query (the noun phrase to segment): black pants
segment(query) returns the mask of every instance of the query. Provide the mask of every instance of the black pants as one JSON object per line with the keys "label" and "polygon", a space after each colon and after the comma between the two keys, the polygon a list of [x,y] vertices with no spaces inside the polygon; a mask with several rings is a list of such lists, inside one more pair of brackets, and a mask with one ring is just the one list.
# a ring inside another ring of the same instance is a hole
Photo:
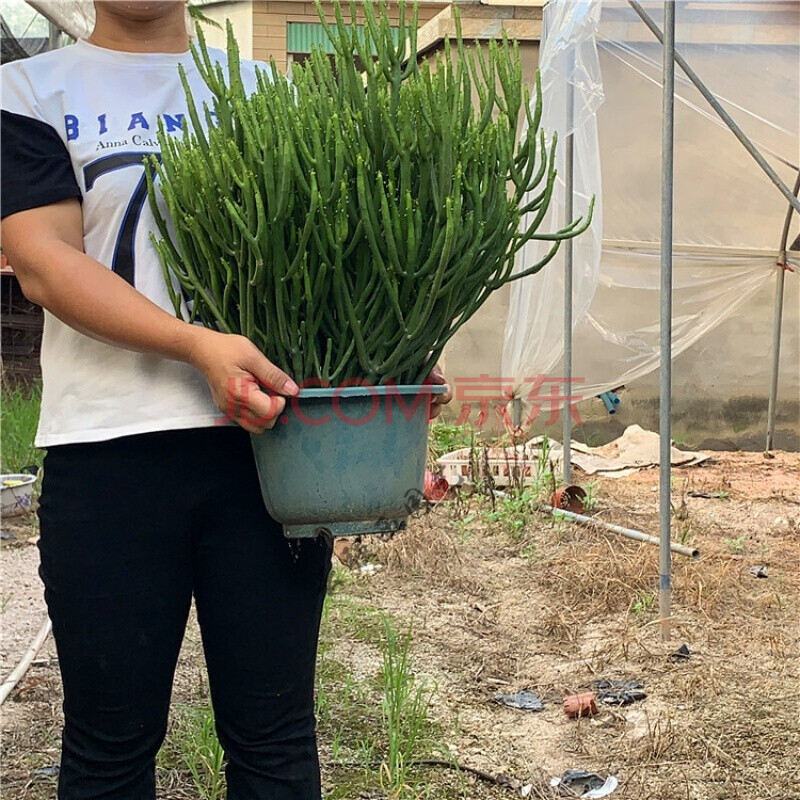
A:
{"label": "black pants", "polygon": [[193,595],[197,608],[219,738],[227,755],[227,783],[229,800],[319,800],[321,793],[313,711],[314,668],[320,618],[331,555],[329,545],[322,539],[289,543],[263,506],[248,437],[240,428],[222,427],[137,435],[105,442],[52,447],[46,455],[40,513],[41,574],[59,658],[65,697],[59,800],[152,800],[155,796],[154,759],[165,735],[173,677]]}

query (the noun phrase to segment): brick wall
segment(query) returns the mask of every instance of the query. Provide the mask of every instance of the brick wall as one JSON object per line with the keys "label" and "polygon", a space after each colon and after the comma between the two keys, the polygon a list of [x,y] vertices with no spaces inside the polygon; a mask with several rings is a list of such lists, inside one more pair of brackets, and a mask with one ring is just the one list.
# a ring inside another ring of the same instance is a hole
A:
{"label": "brick wall", "polygon": [[[253,5],[253,58],[257,60],[268,60],[273,57],[279,70],[285,70],[287,65],[287,22],[318,23],[319,19],[314,3],[300,0],[257,0]],[[419,25],[426,23],[449,3],[421,3],[419,9]],[[333,15],[330,3],[322,3],[326,10],[326,17],[332,21]],[[397,15],[397,7],[389,8],[395,20]]]}

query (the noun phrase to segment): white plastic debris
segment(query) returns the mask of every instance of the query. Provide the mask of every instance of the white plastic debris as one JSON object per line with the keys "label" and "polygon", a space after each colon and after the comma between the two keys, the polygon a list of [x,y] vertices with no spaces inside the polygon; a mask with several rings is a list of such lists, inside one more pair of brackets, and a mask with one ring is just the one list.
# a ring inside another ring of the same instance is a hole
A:
{"label": "white plastic debris", "polygon": [[[579,797],[583,800],[599,800],[610,795],[617,789],[619,784],[616,776],[610,775],[604,780],[600,775],[582,770],[568,770],[560,777],[555,777],[550,780],[550,785],[555,788],[565,788],[571,791],[570,796]],[[576,795],[575,791],[582,787],[586,787],[582,794]]]}
{"label": "white plastic debris", "polygon": [[382,565],[374,563],[368,563],[359,567],[353,571],[357,574],[366,575],[373,575],[382,568]]}

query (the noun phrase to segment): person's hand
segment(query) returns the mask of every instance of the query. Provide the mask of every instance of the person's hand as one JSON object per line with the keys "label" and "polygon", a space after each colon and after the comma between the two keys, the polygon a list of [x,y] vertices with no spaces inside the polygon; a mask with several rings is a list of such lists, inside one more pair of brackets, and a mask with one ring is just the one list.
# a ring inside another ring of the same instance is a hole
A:
{"label": "person's hand", "polygon": [[436,385],[443,385],[447,387],[446,393],[440,394],[435,394],[431,396],[430,419],[434,419],[441,413],[443,406],[447,404],[452,400],[453,396],[452,390],[448,384],[442,371],[438,363],[433,369],[426,380],[426,383]]}
{"label": "person's hand", "polygon": [[203,374],[210,388],[215,403],[228,419],[236,422],[248,432],[259,433],[272,428],[286,406],[285,397],[296,395],[300,389],[289,376],[269,361],[246,337],[216,332],[193,325],[195,331],[188,361]]}

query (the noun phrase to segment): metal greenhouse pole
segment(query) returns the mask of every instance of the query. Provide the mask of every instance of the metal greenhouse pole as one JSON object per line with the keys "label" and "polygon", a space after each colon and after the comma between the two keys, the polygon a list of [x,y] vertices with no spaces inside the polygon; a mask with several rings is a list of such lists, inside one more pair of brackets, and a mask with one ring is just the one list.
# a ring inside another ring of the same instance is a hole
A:
{"label": "metal greenhouse pole", "polygon": [[[664,0],[664,33],[637,0],[628,0],[629,4],[663,46],[662,189],[661,296],[660,415],[660,530],[661,548],[660,571],[660,613],[662,624],[662,638],[669,638],[669,616],[671,591],[669,539],[670,527],[670,444],[671,331],[672,241],[672,185],[674,86],[674,65],[678,64],[691,82],[788,201],[790,205],[786,226],[787,234],[792,209],[800,213],[798,194],[800,178],[794,192],[785,184],[760,152],[676,49],[674,40],[675,0]],[[772,376],[768,422],[767,449],[771,448],[777,392],[777,368],[780,352],[783,290],[783,273],[777,277],[776,289]],[[785,241],[782,246],[785,261]]]}
{"label": "metal greenhouse pole", "polygon": [[[565,397],[563,408],[562,463],[564,484],[569,484],[571,477],[571,438],[572,422],[570,405],[572,390],[573,358],[573,261],[574,257],[573,240],[569,237],[565,243],[564,284],[564,375]],[[570,73],[567,81],[568,85],[566,110],[567,118],[567,130],[565,160],[565,224],[569,224],[573,219],[574,203],[574,69],[574,55],[570,62]]]}
{"label": "metal greenhouse pole", "polygon": [[[778,388],[782,326],[782,320],[788,237],[794,208],[790,203],[785,218],[780,247],[780,261],[776,278],[773,320],[773,334],[771,375],[767,422],[766,451],[773,450]],[[795,197],[800,193],[800,172],[793,188]]]}
{"label": "metal greenhouse pole", "polygon": [[663,78],[662,101],[662,184],[661,207],[660,362],[660,399],[659,403],[660,437],[659,514],[660,518],[659,607],[662,641],[668,641],[670,637],[671,593],[671,394],[672,327],[673,185],[674,139],[675,0],[664,0]]}

